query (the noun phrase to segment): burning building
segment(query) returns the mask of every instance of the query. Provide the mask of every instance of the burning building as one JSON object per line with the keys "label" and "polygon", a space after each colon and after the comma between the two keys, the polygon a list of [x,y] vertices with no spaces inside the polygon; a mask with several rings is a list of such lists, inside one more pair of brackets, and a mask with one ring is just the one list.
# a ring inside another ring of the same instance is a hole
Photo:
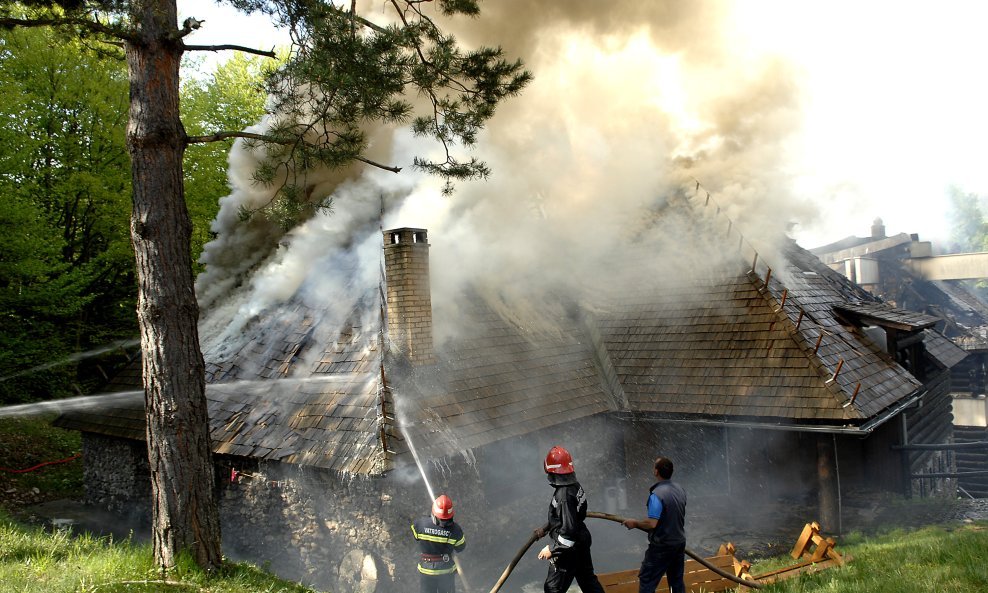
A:
{"label": "burning building", "polygon": [[[904,452],[894,446],[950,439],[950,370],[965,354],[934,329],[937,318],[892,307],[835,272],[791,241],[770,256],[757,253],[733,225],[698,198],[679,195],[644,213],[620,253],[593,254],[610,262],[607,279],[569,284],[572,290],[525,292],[524,286],[463,284],[434,304],[429,235],[424,228],[362,229],[354,242],[379,254],[360,265],[344,249],[309,263],[334,268],[331,282],[303,283],[275,307],[259,308],[204,340],[211,434],[214,446],[225,544],[231,555],[269,563],[281,573],[336,590],[407,590],[415,577],[415,547],[407,526],[440,491],[451,495],[469,543],[462,576],[473,581],[493,581],[510,557],[504,542],[522,542],[542,521],[549,494],[540,462],[551,445],[564,444],[572,453],[593,509],[638,514],[653,458],[660,453],[674,459],[695,507],[809,504],[827,531],[840,532],[844,498],[858,491],[953,495],[953,482],[940,478],[950,460],[938,451]],[[142,399],[64,414],[57,423],[83,432],[88,499],[105,506],[146,504],[149,498]],[[600,571],[637,564],[642,543],[603,528],[594,531]],[[677,253],[673,266],[657,267],[656,221],[673,219],[697,238],[695,248]],[[724,535],[704,528],[699,512],[688,519],[691,547],[716,546]],[[543,274],[580,274],[575,259],[570,270],[543,269]]]}
{"label": "burning building", "polygon": [[[924,313],[938,319],[937,327],[943,335],[965,351],[967,356],[951,369],[951,389],[954,405],[955,437],[958,443],[988,441],[986,422],[986,372],[988,368],[988,305],[967,282],[988,279],[988,252],[934,255],[931,242],[920,240],[918,235],[901,233],[888,237],[881,218],[874,220],[869,237],[849,236],[839,241],[810,250],[826,264],[861,285],[873,294],[899,307]],[[960,491],[978,497],[988,497],[988,480],[985,475],[988,457],[982,449],[959,448],[955,452]]]}

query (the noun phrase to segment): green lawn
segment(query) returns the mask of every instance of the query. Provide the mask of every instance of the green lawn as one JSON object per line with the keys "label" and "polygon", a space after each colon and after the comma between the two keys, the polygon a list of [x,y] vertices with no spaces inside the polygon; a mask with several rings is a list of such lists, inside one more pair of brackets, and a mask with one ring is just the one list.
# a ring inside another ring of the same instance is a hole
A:
{"label": "green lawn", "polygon": [[128,541],[115,541],[108,537],[98,538],[85,534],[73,535],[66,531],[52,533],[18,524],[0,513],[0,593],[219,593],[312,593],[312,589],[279,579],[252,565],[241,563],[229,563],[217,574],[205,574],[190,561],[182,562],[164,578],[155,570],[149,545],[138,545]]}
{"label": "green lawn", "polygon": [[[937,526],[911,530],[897,530],[870,536],[852,534],[839,539],[837,549],[843,554],[854,557],[845,567],[831,569],[766,586],[762,591],[776,593],[965,593],[988,592],[988,523],[948,527]],[[769,560],[753,565],[752,572],[756,574],[778,566],[792,563],[791,558]]]}
{"label": "green lawn", "polygon": [[[44,467],[28,473],[0,473],[0,559],[0,593],[28,592],[75,593],[207,593],[304,593],[312,590],[279,579],[250,564],[230,564],[218,575],[204,575],[189,562],[180,564],[164,581],[154,568],[148,546],[87,535],[70,536],[67,532],[49,533],[35,527],[26,527],[10,518],[21,504],[80,494],[82,477],[81,463],[75,461]],[[894,530],[875,534],[851,534],[838,539],[837,550],[854,558],[846,567],[830,569],[764,587],[765,593],[988,593],[988,523]],[[0,467],[20,469],[48,461],[66,458],[80,452],[79,434],[52,428],[46,417],[0,418]],[[754,574],[794,563],[788,556],[757,562],[751,570]],[[926,508],[914,501],[912,505],[900,505],[894,510],[897,516],[919,518]]]}
{"label": "green lawn", "polygon": [[[163,580],[154,568],[149,546],[86,535],[71,536],[68,532],[49,533],[37,528],[22,526],[0,514],[0,593],[44,592],[49,593],[311,593],[311,589],[279,579],[252,565],[241,563],[227,565],[219,574],[207,575],[195,568],[191,562],[183,562]],[[967,593],[988,592],[988,523],[949,528],[930,527],[914,530],[899,530],[871,536],[850,535],[838,541],[838,550],[854,559],[844,567],[830,569],[767,586],[761,590],[770,593]],[[792,559],[773,559],[757,563],[752,569],[756,574],[764,567],[790,564]]]}

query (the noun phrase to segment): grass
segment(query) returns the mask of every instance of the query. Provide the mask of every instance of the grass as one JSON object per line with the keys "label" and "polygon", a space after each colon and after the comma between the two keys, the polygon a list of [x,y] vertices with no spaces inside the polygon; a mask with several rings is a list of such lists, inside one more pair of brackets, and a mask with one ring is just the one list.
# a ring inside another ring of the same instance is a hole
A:
{"label": "grass", "polygon": [[[988,546],[988,524],[982,523],[951,528],[936,526],[912,530],[900,529],[874,535],[851,534],[838,541],[838,552],[854,557],[847,565],[780,582],[762,589],[766,593],[964,593],[988,592],[988,560],[984,557]],[[757,563],[751,568],[754,574],[792,563],[791,557],[783,561],[772,559]]]}
{"label": "grass", "polygon": [[[20,525],[0,513],[0,593],[46,592],[55,593],[313,593],[312,589],[277,578],[250,564],[231,562],[216,574],[206,574],[196,568],[192,562],[183,561],[163,579],[153,565],[150,546],[62,531],[53,533]],[[844,568],[833,568],[767,586],[760,591],[767,593],[965,593],[988,592],[988,564],[983,556],[988,546],[988,522],[954,528],[928,527],[912,530],[901,529],[876,535],[851,534],[839,541],[838,550],[854,557]],[[791,559],[776,558],[756,563],[753,572],[792,563]]]}
{"label": "grass", "polygon": [[150,546],[84,534],[73,534],[68,531],[49,532],[17,524],[7,516],[0,514],[0,593],[44,592],[49,593],[314,593],[312,589],[279,579],[255,566],[244,563],[229,563],[215,574],[204,573],[190,561],[181,561],[165,578],[154,568]]}
{"label": "grass", "polygon": [[[229,564],[217,574],[204,574],[189,561],[182,562],[164,578],[153,566],[151,548],[128,541],[67,532],[50,533],[16,523],[7,513],[17,513],[7,489],[16,489],[20,495],[37,487],[41,493],[33,501],[77,496],[82,490],[82,464],[78,461],[47,466],[32,472],[14,474],[0,471],[0,593],[50,592],[61,593],[309,593],[313,590],[279,579],[248,563]],[[853,533],[838,539],[838,551],[854,558],[845,567],[830,569],[764,587],[764,593],[988,593],[988,522],[952,528],[942,527],[901,528],[876,534]],[[47,461],[67,458],[81,451],[78,433],[50,427],[50,416],[0,418],[0,467],[22,469]],[[901,519],[923,521],[936,513],[922,505],[892,505],[889,511]],[[756,562],[752,570],[754,574],[794,563],[787,556]],[[931,506],[944,503],[930,500]]]}
{"label": "grass", "polygon": [[[83,483],[81,459],[56,465],[48,465],[27,473],[0,472],[0,593],[311,593],[315,590],[278,578],[253,565],[245,563],[229,563],[217,574],[205,574],[190,561],[182,561],[164,578],[153,564],[151,546],[68,531],[48,532],[39,527],[27,526],[14,520],[24,505],[47,500],[80,496]],[[44,462],[68,458],[82,451],[79,433],[51,427],[52,415],[5,418],[0,418],[0,468],[25,469]],[[39,494],[31,494],[33,488],[38,488]]]}
{"label": "grass", "polygon": [[[65,459],[81,452],[81,439],[78,432],[59,429],[51,426],[52,415],[41,415],[5,418],[0,418],[0,468],[23,470],[41,463]],[[81,458],[65,463],[45,466],[27,473],[16,473],[0,470],[0,501],[4,501],[9,509],[11,501],[21,499],[37,487],[39,493],[30,497],[32,502],[75,496],[81,493],[83,485],[82,466]]]}

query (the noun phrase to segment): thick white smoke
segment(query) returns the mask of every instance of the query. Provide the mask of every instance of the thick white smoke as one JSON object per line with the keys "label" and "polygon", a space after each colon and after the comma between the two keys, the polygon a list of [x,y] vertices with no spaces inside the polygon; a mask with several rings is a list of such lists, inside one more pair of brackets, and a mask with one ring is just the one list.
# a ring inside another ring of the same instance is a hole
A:
{"label": "thick white smoke", "polygon": [[[219,235],[202,256],[208,267],[197,286],[209,335],[228,335],[235,322],[284,301],[306,282],[337,282],[340,271],[313,266],[321,254],[362,245],[360,269],[377,274],[381,227],[428,227],[432,251],[433,299],[438,340],[450,335],[459,326],[442,320],[455,318],[461,285],[486,285],[489,301],[538,325],[537,308],[511,305],[552,302],[548,295],[634,280],[618,262],[634,258],[634,274],[660,274],[674,279],[696,271],[689,263],[710,246],[693,241],[690,226],[659,212],[663,203],[676,192],[693,191],[698,179],[751,240],[769,252],[772,237],[781,238],[790,219],[808,216],[807,206],[792,199],[787,172],[778,168],[801,113],[796,71],[779,58],[748,54],[731,45],[731,12],[723,2],[594,2],[587,0],[530,3],[519,0],[485,2],[481,18],[449,23],[464,45],[501,45],[510,59],[521,57],[536,78],[520,97],[505,101],[481,138],[478,154],[494,168],[488,181],[461,183],[452,198],[439,197],[438,182],[410,171],[411,157],[437,149],[403,131],[377,130],[374,159],[406,168],[398,176],[361,165],[311,176],[314,199],[332,195],[335,207],[286,234],[261,218],[242,223],[236,216],[241,205],[256,206],[270,199],[272,190],[249,182],[255,158],[238,146],[231,155],[231,196],[225,197],[214,230]],[[382,8],[372,3],[367,16],[379,19]]]}

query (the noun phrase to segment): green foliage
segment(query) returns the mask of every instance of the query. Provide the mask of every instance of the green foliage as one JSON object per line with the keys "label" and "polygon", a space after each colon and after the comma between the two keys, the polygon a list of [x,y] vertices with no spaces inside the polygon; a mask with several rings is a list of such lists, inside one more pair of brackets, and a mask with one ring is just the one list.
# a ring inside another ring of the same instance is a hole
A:
{"label": "green foliage", "polygon": [[949,205],[947,215],[950,226],[950,247],[952,252],[974,252],[988,249],[988,223],[985,219],[985,198],[972,193],[967,193],[956,187],[950,187],[948,194]]}
{"label": "green foliage", "polygon": [[0,195],[6,204],[0,215],[0,360],[0,404],[75,394],[103,378],[70,364],[41,374],[20,374],[23,370],[49,363],[105,341],[134,335],[133,302],[134,285],[128,228],[130,181],[124,138],[126,119],[127,79],[124,65],[92,54],[84,44],[41,29],[0,30],[0,90],[6,99],[0,105]]}
{"label": "green foliage", "polygon": [[51,533],[17,524],[0,511],[0,593],[19,593],[25,591],[44,591],[48,593],[185,593],[313,593],[312,589],[280,579],[248,563],[227,563],[215,574],[204,573],[190,560],[181,558],[174,569],[165,576],[155,569],[149,545],[139,545],[129,540],[115,541],[110,537],[97,537],[91,534],[62,531]]}
{"label": "green foliage", "polygon": [[[266,94],[263,86],[265,74],[278,66],[279,61],[260,57],[237,54],[218,66],[214,73],[205,78],[189,77],[183,80],[181,101],[184,125],[189,136],[204,136],[220,130],[242,130],[257,123],[264,113]],[[184,161],[185,196],[193,226],[192,249],[193,259],[197,260],[204,244],[212,239],[210,224],[218,211],[218,200],[230,193],[227,178],[228,162],[227,157],[234,140],[230,138],[223,141],[191,144],[186,150]],[[187,69],[195,68],[195,62],[189,62]]]}
{"label": "green foliage", "polygon": [[[417,157],[412,166],[445,179],[449,193],[452,180],[482,178],[490,172],[481,160],[456,156],[458,148],[472,148],[483,125],[492,117],[499,102],[520,92],[532,78],[519,61],[506,61],[500,48],[483,47],[466,53],[422,10],[419,2],[398,2],[388,6],[395,9],[394,24],[378,25],[356,13],[354,7],[315,0],[287,0],[283,2],[240,0],[231,3],[247,11],[265,11],[291,30],[296,44],[284,67],[272,72],[267,81],[271,112],[276,115],[264,137],[248,144],[268,161],[258,169],[254,181],[279,188],[279,199],[288,202],[309,197],[308,192],[290,191],[291,186],[304,186],[307,174],[317,167],[339,167],[359,159],[373,166],[396,169],[384,163],[372,163],[363,157],[367,146],[366,126],[374,122],[395,125],[410,124],[414,134],[434,138],[443,151],[439,159]],[[476,15],[480,9],[474,0],[448,0],[437,3],[443,16]],[[272,205],[284,227],[298,222],[283,217],[308,214],[309,207]]]}

